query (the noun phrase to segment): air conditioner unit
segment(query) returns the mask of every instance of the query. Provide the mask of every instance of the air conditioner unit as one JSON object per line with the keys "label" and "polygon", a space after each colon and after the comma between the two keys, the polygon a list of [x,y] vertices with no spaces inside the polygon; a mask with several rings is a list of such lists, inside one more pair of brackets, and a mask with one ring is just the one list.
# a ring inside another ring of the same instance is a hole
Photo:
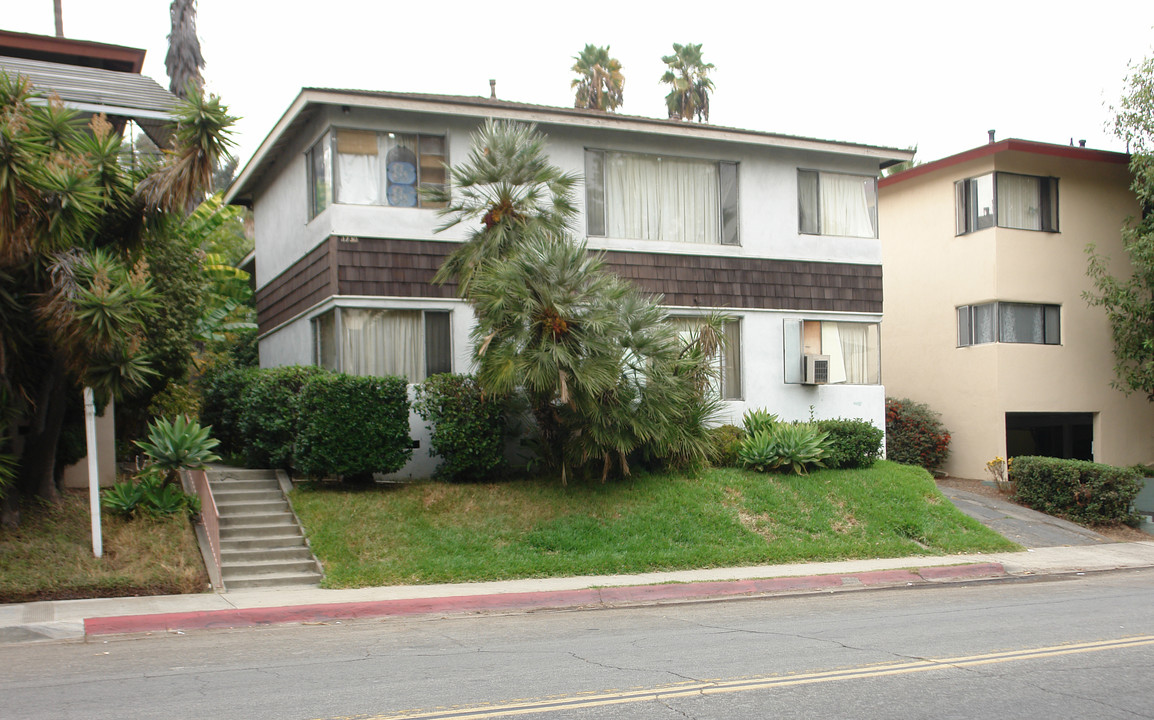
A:
{"label": "air conditioner unit", "polygon": [[812,355],[808,354],[804,356],[804,367],[803,384],[818,385],[827,384],[829,381],[829,365],[830,361],[829,356],[823,355]]}

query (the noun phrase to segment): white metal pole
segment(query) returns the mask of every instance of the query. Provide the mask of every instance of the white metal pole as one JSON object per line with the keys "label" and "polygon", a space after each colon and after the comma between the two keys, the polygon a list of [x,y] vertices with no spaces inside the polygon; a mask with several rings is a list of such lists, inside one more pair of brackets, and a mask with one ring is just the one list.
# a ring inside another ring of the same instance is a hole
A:
{"label": "white metal pole", "polygon": [[97,453],[96,418],[93,389],[86,386],[83,391],[84,396],[87,448],[91,522],[92,526],[92,541],[94,556],[98,558],[102,557],[102,542],[100,504],[100,489]]}

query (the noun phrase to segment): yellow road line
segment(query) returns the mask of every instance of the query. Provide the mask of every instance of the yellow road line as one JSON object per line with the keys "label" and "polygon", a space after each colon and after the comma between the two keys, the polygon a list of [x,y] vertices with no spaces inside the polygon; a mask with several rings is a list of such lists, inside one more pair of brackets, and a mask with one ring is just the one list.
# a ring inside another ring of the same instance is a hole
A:
{"label": "yellow road line", "polygon": [[1154,645],[1154,635],[1033,648],[993,653],[897,663],[876,664],[847,669],[800,674],[762,676],[723,681],[687,682],[624,691],[582,692],[542,699],[429,710],[412,710],[394,714],[370,716],[356,716],[358,720],[478,720],[575,709],[706,695],[752,691],[838,681],[882,677],[953,668],[960,668]]}

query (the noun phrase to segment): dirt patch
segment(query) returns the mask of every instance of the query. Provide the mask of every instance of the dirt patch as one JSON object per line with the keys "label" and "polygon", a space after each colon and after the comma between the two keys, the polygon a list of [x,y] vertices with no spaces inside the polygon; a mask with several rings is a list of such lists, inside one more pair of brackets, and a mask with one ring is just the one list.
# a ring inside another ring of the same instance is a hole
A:
{"label": "dirt patch", "polygon": [[[993,486],[978,480],[950,477],[935,479],[938,487],[947,487],[966,491],[972,493],[1013,503],[1014,501],[1010,495]],[[1103,526],[1094,526],[1089,528],[1117,542],[1132,542],[1151,541],[1154,537],[1142,531],[1122,524]]]}

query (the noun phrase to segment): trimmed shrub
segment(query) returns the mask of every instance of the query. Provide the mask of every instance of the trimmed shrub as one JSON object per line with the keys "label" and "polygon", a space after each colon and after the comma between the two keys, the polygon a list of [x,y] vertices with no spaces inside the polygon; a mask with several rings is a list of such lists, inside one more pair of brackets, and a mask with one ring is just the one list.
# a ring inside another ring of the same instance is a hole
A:
{"label": "trimmed shrub", "polygon": [[824,460],[825,466],[832,469],[841,468],[870,468],[881,455],[884,432],[867,421],[860,419],[838,419],[817,420],[813,424],[829,434],[830,443],[828,456]]}
{"label": "trimmed shrub", "polygon": [[409,432],[409,405],[406,379],[398,377],[370,377],[331,373],[321,373],[303,377],[297,403],[299,430],[292,464],[300,474],[315,478],[336,477],[355,481],[370,478],[373,473],[390,473],[401,469],[413,454]]}
{"label": "trimmed shrub", "polygon": [[442,459],[436,473],[439,478],[457,481],[474,481],[487,479],[504,464],[504,446],[507,433],[502,403],[491,397],[486,397],[473,375],[439,374],[428,378],[423,384],[417,386],[414,410],[431,425],[431,454]]}
{"label": "trimmed shrub", "polygon": [[740,467],[738,452],[746,435],[743,429],[730,424],[727,424],[712,428],[708,431],[712,445],[710,461],[715,467]]}
{"label": "trimmed shrub", "polygon": [[939,468],[945,461],[949,453],[950,434],[940,422],[939,415],[924,404],[905,399],[886,398],[886,458],[895,462],[923,467],[930,471]]}
{"label": "trimmed shrub", "polygon": [[243,449],[248,467],[275,468],[289,470],[293,469],[294,445],[299,434],[297,402],[304,384],[309,379],[329,372],[313,366],[285,366],[255,371],[243,388],[238,415],[238,428],[243,441]]}
{"label": "trimmed shrub", "polygon": [[244,392],[258,371],[253,368],[243,368],[231,363],[222,363],[208,367],[200,379],[201,397],[200,422],[213,427],[213,434],[220,442],[220,450],[224,455],[244,453],[245,439],[240,426],[240,416]]}
{"label": "trimmed shrub", "polygon": [[1016,488],[1015,498],[1018,502],[1044,513],[1061,516],[1076,522],[1091,525],[1133,521],[1132,504],[1140,489],[1140,473],[1133,468],[1121,468],[1084,461],[1034,456],[1013,457],[1009,478]]}

